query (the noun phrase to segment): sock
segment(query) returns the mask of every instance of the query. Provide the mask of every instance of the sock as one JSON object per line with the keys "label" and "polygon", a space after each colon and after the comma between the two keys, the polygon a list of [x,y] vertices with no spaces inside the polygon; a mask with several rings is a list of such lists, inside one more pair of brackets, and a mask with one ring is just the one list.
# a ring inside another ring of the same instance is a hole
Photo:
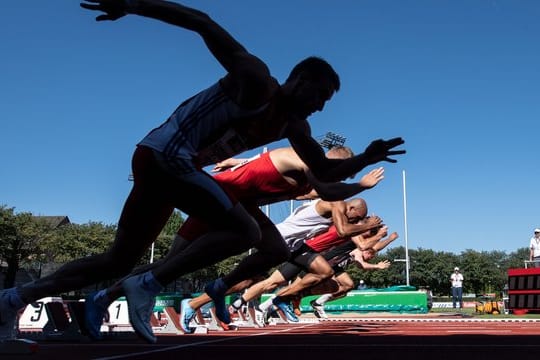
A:
{"label": "sock", "polygon": [[238,310],[244,305],[247,303],[243,297],[244,296],[240,296],[240,298],[239,298],[232,303],[232,306],[237,310]]}
{"label": "sock", "polygon": [[150,294],[155,295],[159,294],[163,288],[163,287],[156,279],[151,271],[148,271],[140,276],[139,280],[142,288],[150,293]]}
{"label": "sock", "polygon": [[324,305],[332,296],[332,294],[325,294],[323,295],[322,295],[317,299],[315,301],[316,304],[320,305]]}
{"label": "sock", "polygon": [[259,305],[259,308],[263,311],[264,311],[271,307],[273,303],[272,304],[272,300],[276,297],[276,295],[269,296],[271,297]]}

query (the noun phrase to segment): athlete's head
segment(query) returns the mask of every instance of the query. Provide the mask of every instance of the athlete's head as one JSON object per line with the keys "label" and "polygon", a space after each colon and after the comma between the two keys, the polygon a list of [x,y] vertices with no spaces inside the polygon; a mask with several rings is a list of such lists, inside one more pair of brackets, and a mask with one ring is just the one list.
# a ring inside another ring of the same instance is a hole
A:
{"label": "athlete's head", "polygon": [[368,261],[372,260],[376,255],[377,252],[372,248],[367,248],[369,249],[365,249],[361,250],[361,255],[363,260],[367,262]]}
{"label": "athlete's head", "polygon": [[334,92],[339,91],[340,87],[340,80],[339,76],[329,63],[325,60],[319,57],[315,56],[311,56],[306,58],[295,65],[291,71],[286,81],[289,81],[295,78],[304,76],[308,78],[314,79],[318,79],[323,78],[330,80]]}
{"label": "athlete's head", "polygon": [[338,74],[335,71],[324,59],[317,57],[308,57],[297,64],[292,70],[282,87],[282,92],[285,98],[284,102],[289,106],[290,112],[301,118],[306,118],[316,111],[321,111],[326,103],[340,87],[340,82]]}
{"label": "athlete's head", "polygon": [[357,248],[353,250],[350,253],[356,261],[360,261],[361,260],[367,262],[371,260],[376,256],[377,252],[375,249],[371,248],[361,249]]}
{"label": "athlete's head", "polygon": [[354,155],[353,151],[348,147],[342,146],[334,146],[326,152],[326,157],[330,159],[347,159],[353,157]]}
{"label": "athlete's head", "polygon": [[368,211],[366,201],[360,198],[354,198],[347,201],[346,204],[346,215],[350,222],[358,222],[366,217]]}

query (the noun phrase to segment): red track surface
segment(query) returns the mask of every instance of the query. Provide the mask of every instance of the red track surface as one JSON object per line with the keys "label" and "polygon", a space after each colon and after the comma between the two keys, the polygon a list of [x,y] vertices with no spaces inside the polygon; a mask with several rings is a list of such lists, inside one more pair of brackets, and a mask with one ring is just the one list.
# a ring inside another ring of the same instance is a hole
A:
{"label": "red track surface", "polygon": [[262,329],[246,328],[224,332],[212,331],[205,335],[200,334],[173,336],[159,336],[157,344],[150,345],[134,338],[127,340],[118,339],[99,342],[76,342],[48,341],[40,342],[38,353],[8,357],[2,355],[2,359],[124,359],[198,359],[241,359],[250,358],[254,360],[277,359],[313,360],[324,359],[366,359],[370,360],[387,359],[446,359],[459,360],[466,359],[483,360],[503,359],[518,360],[540,358],[540,322],[522,320],[486,321],[472,319],[402,318],[391,318],[363,319],[356,318],[327,321],[316,323],[283,324],[266,327]]}

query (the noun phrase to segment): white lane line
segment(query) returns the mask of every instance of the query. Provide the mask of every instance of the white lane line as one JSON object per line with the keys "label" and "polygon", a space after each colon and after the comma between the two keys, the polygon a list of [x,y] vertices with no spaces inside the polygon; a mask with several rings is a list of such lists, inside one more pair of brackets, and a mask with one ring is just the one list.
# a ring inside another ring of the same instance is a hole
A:
{"label": "white lane line", "polygon": [[95,360],[109,360],[122,359],[129,358],[133,356],[146,355],[160,353],[173,350],[201,345],[206,344],[210,344],[223,342],[245,338],[251,338],[249,337],[268,335],[279,333],[287,332],[317,325],[316,323],[312,323],[305,325],[273,331],[270,331],[242,336],[232,336],[214,340],[209,340],[186,344],[177,345],[173,346],[139,352],[129,353],[107,357],[103,357],[95,358]]}

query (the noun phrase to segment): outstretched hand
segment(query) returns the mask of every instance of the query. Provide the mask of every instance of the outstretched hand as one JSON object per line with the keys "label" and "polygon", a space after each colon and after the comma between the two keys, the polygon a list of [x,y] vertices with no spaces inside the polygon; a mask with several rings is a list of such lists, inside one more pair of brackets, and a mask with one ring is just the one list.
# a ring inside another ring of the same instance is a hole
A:
{"label": "outstretched hand", "polygon": [[370,216],[365,218],[363,221],[366,226],[367,229],[370,229],[379,228],[383,223],[382,219],[379,216],[373,215]]}
{"label": "outstretched hand", "polygon": [[86,9],[91,10],[101,11],[105,13],[96,17],[96,21],[100,21],[109,20],[113,21],[117,19],[126,15],[126,4],[125,0],[83,0],[86,2],[80,4],[81,7]]}
{"label": "outstretched hand", "polygon": [[361,178],[359,182],[359,185],[366,189],[369,189],[373,187],[379,183],[383,178],[384,180],[384,170],[381,166],[379,168],[372,170]]}
{"label": "outstretched hand", "polygon": [[388,240],[391,241],[395,241],[399,236],[397,232],[395,232],[391,233],[388,237]]}
{"label": "outstretched hand", "polygon": [[404,150],[390,150],[398,146],[404,144],[404,140],[400,137],[385,140],[379,139],[371,142],[364,152],[364,154],[367,158],[369,163],[373,164],[381,161],[385,161],[393,163],[397,163],[397,160],[388,157],[391,156],[404,154],[407,152]]}

